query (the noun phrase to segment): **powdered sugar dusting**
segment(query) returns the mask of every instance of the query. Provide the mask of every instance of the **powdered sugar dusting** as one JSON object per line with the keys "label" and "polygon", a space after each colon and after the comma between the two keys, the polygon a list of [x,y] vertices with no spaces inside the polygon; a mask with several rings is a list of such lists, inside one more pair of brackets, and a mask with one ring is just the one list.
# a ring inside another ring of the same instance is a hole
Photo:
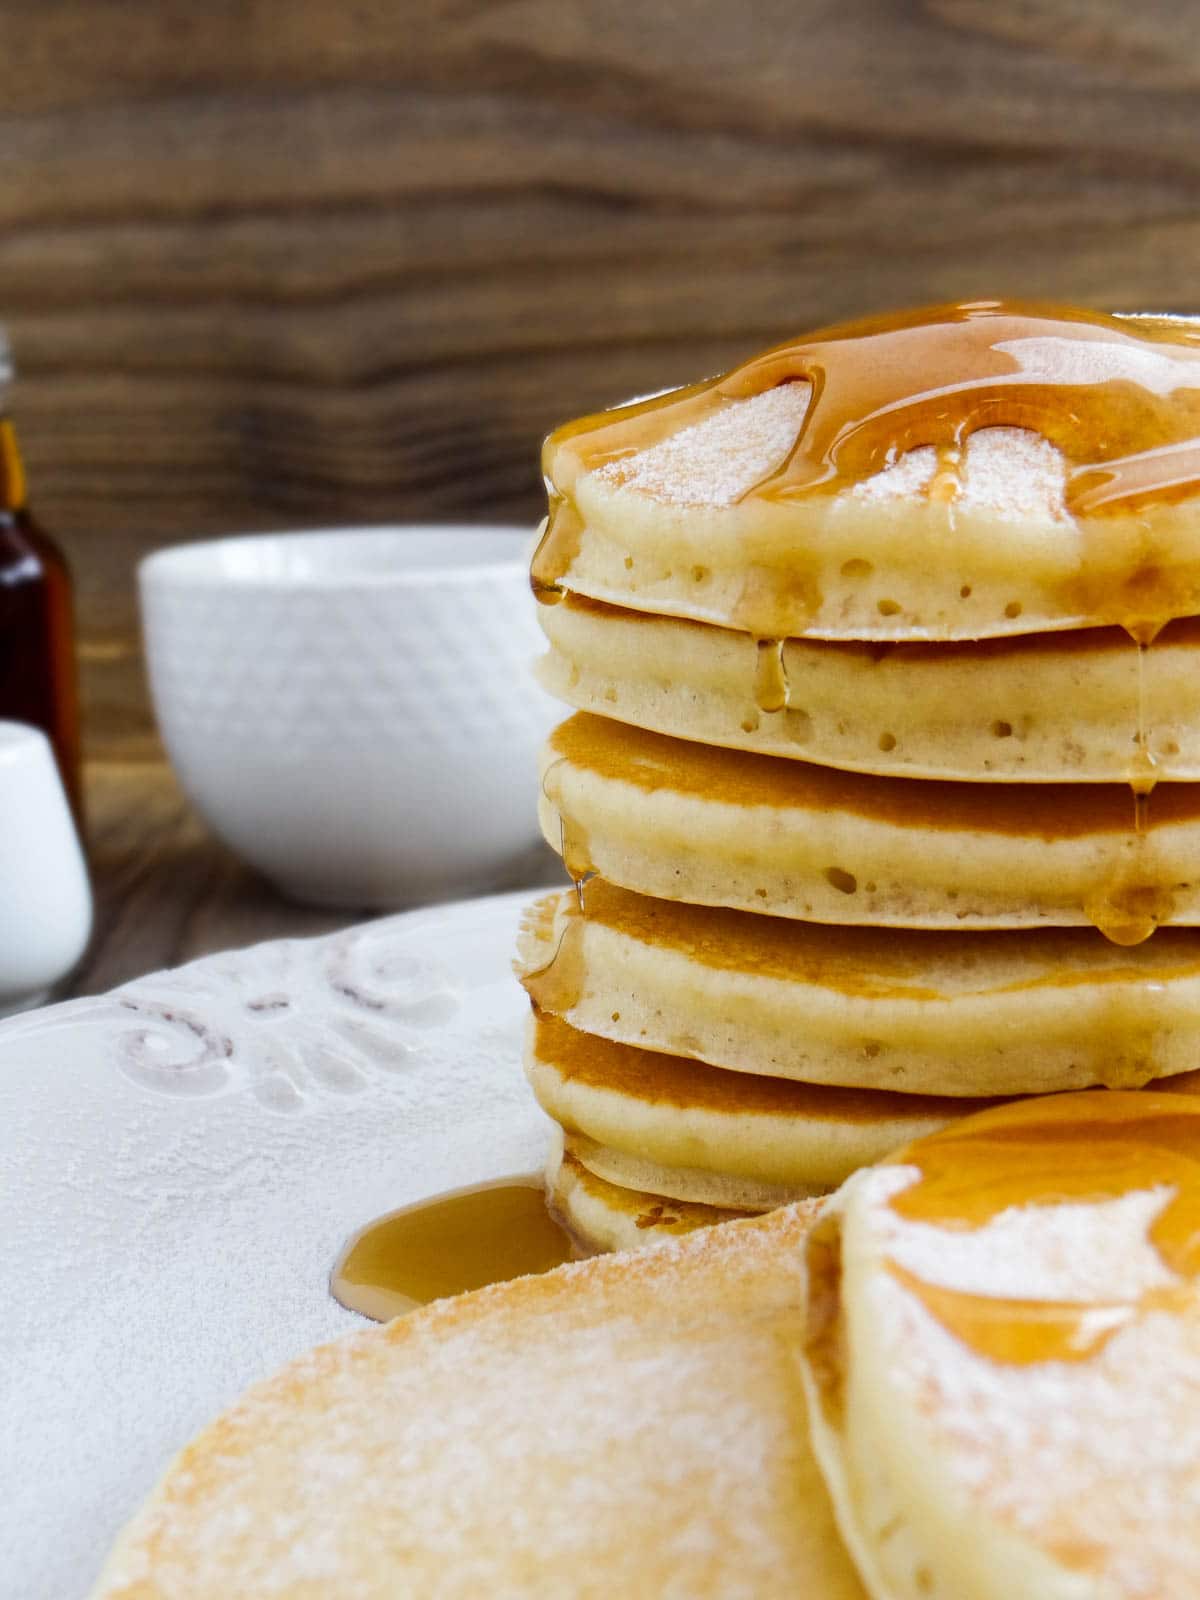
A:
{"label": "powdered sugar dusting", "polygon": [[966,446],[961,490],[956,503],[960,508],[987,513],[1003,520],[1069,523],[1073,520],[1066,508],[1066,464],[1060,451],[1046,439],[1029,430],[1005,427],[985,429],[971,435]]}
{"label": "powdered sugar dusting", "polygon": [[[950,1477],[995,1516],[1124,1600],[1184,1600],[1200,1591],[1200,1325],[1196,1313],[1146,1309],[1085,1362],[1012,1364],[990,1361],[967,1348],[885,1269],[869,1279],[863,1309],[882,1335],[894,1382],[925,1417]],[[955,1232],[901,1219],[885,1202],[913,1176],[911,1169],[884,1169],[861,1180],[872,1254],[897,1260],[930,1281],[979,1293],[1065,1300],[1126,1300],[1175,1281],[1147,1237],[1147,1228],[1174,1192],[1164,1186],[1089,1205],[1026,1207],[1004,1213],[982,1228]]]}
{"label": "powdered sugar dusting", "polygon": [[882,503],[922,496],[932,479],[937,467],[937,451],[932,447],[919,447],[903,455],[898,461],[871,477],[854,484],[851,491],[854,498],[861,501]]}
{"label": "powdered sugar dusting", "polygon": [[785,1337],[802,1316],[802,1248],[809,1210],[799,1209],[670,1242],[655,1251],[582,1263],[535,1280],[492,1288],[310,1354],[247,1396],[191,1450],[143,1520],[103,1594],[119,1597],[153,1562],[154,1594],[313,1593],[323,1583],[344,1600],[412,1593],[455,1596],[582,1593],[761,1600],[794,1593],[799,1579],[813,1577],[823,1600],[850,1600],[860,1592],[840,1554],[805,1442],[797,1378]]}
{"label": "powdered sugar dusting", "polygon": [[[1073,520],[1066,506],[1066,462],[1057,448],[1037,433],[1022,428],[996,427],[977,431],[968,437],[957,473],[958,491],[951,503],[955,509],[984,514],[1003,521],[1070,524]],[[859,502],[881,504],[924,498],[938,468],[937,450],[924,445],[909,452],[888,468],[854,485],[849,493]]]}
{"label": "powdered sugar dusting", "polygon": [[723,409],[628,458],[608,463],[597,474],[604,481],[633,489],[668,504],[717,507],[730,506],[782,464],[795,444],[809,404],[811,385],[805,381],[784,384],[747,399],[731,401]]}
{"label": "powdered sugar dusting", "polygon": [[[629,457],[607,463],[596,474],[604,482],[635,490],[668,505],[718,508],[733,505],[784,464],[796,444],[810,403],[811,384],[800,380],[775,387],[748,399],[731,401],[714,414]],[[1066,470],[1063,455],[1042,436],[1023,428],[997,427],[972,433],[964,448],[955,506],[1010,521],[1072,522],[1065,500]],[[937,451],[924,445],[910,451],[884,469],[847,489],[852,500],[883,505],[925,497],[937,469]]]}
{"label": "powdered sugar dusting", "polygon": [[[877,1232],[889,1256],[927,1282],[977,1294],[1073,1300],[1106,1299],[1118,1282],[1122,1299],[1176,1282],[1157,1251],[1147,1246],[1148,1230],[1174,1192],[1164,1186],[1089,1204],[1027,1205],[1007,1208],[981,1229],[954,1231],[901,1218],[891,1207],[881,1213]],[[915,1168],[887,1167],[880,1175],[879,1189],[897,1191],[918,1175]],[[1103,1250],[1086,1247],[1097,1231],[1104,1238]]]}

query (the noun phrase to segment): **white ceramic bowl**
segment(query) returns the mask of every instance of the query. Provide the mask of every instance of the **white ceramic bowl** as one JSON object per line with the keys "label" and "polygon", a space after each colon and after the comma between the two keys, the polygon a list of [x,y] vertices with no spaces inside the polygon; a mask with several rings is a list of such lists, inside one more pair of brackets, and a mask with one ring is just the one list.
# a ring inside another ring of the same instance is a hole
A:
{"label": "white ceramic bowl", "polygon": [[236,537],[162,550],[142,562],[139,576],[150,684],[162,735],[185,793],[218,836],[292,897],[312,903],[350,907],[392,907],[487,890],[509,882],[536,847],[536,754],[558,713],[529,675],[541,642],[527,580],[529,530],[428,526]]}
{"label": "white ceramic bowl", "polygon": [[49,741],[39,729],[10,721],[0,721],[0,1015],[41,1002],[54,984],[69,973],[85,950],[92,923],[92,903],[85,862]]}

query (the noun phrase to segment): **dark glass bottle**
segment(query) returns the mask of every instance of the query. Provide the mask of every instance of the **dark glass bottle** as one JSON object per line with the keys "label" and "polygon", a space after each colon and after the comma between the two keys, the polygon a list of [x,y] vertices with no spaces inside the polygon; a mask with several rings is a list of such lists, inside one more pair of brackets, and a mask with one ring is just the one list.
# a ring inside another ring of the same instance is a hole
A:
{"label": "dark glass bottle", "polygon": [[0,718],[35,724],[49,735],[77,821],[81,820],[82,798],[71,582],[66,562],[56,545],[39,526],[28,510],[24,472],[8,405],[12,369],[6,337],[0,327]]}

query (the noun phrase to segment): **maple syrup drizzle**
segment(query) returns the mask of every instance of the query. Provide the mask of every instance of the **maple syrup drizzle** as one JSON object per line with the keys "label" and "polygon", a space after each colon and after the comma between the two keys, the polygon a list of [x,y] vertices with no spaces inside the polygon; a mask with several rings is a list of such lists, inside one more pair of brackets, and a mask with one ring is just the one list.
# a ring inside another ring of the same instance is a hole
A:
{"label": "maple syrup drizzle", "polygon": [[[585,905],[579,896],[577,911],[566,909],[562,930],[554,937],[553,913],[548,917],[546,930],[549,953],[544,963],[533,971],[521,973],[519,979],[535,1008],[560,1016],[571,1014],[583,997],[586,981],[586,963],[583,946]],[[603,892],[602,880],[597,880],[598,888]]]}
{"label": "maple syrup drizzle", "polygon": [[928,499],[948,505],[953,503],[961,493],[963,485],[962,477],[963,455],[962,449],[956,445],[938,445],[936,468],[927,485],[925,493]]}
{"label": "maple syrup drizzle", "polygon": [[559,811],[560,855],[574,886],[580,911],[584,909],[586,884],[595,873],[585,831],[576,820],[567,818],[565,812]]}
{"label": "maple syrup drizzle", "polygon": [[814,397],[786,462],[748,490],[746,498],[786,502],[817,492],[832,492],[873,475],[916,447],[935,446],[942,452],[932,488],[936,499],[956,494],[957,456],[973,431],[1009,426],[1034,431],[1056,445],[1068,463],[1066,503],[1073,515],[1085,518],[1188,497],[1200,488],[1200,339],[1185,326],[1152,318],[1120,318],[1071,307],[993,300],[962,303],[863,319],[781,344],[713,380],[568,423],[549,436],[542,457],[551,500],[547,527],[532,564],[532,581],[540,600],[556,600],[583,528],[571,494],[578,474],[629,457],[735,401],[790,382],[811,382]]}
{"label": "maple syrup drizzle", "polygon": [[784,656],[785,640],[780,638],[757,639],[754,697],[758,709],[766,713],[775,713],[786,709],[789,701],[789,685]]}
{"label": "maple syrup drizzle", "polygon": [[574,885],[580,911],[584,909],[586,884],[596,871],[592,859],[586,831],[576,818],[569,816],[561,795],[561,772],[567,765],[567,757],[559,756],[546,767],[541,780],[542,794],[556,815],[559,829],[559,854]]}
{"label": "maple syrup drizzle", "polygon": [[1106,939],[1126,947],[1143,942],[1161,925],[1171,920],[1175,902],[1170,885],[1161,882],[1153,859],[1150,826],[1151,797],[1158,780],[1158,761],[1152,751],[1146,712],[1146,656],[1163,624],[1149,621],[1131,621],[1125,625],[1136,650],[1136,722],[1134,751],[1126,774],[1133,800],[1133,827],[1126,859],[1111,878],[1101,883],[1085,903],[1084,912]]}
{"label": "maple syrup drizzle", "polygon": [[572,1238],[547,1208],[544,1186],[539,1178],[529,1177],[484,1184],[454,1192],[384,1216],[352,1236],[331,1272],[330,1291],[343,1306],[378,1321],[386,1321],[431,1301],[527,1274],[543,1272],[581,1255]]}
{"label": "maple syrup drizzle", "polygon": [[941,1324],[970,1349],[994,1361],[1012,1364],[1089,1360],[1119,1330],[1153,1310],[1195,1308],[1200,1287],[1200,1101],[1187,1095],[1146,1091],[1089,1092],[1011,1103],[918,1141],[891,1158],[889,1164],[917,1167],[919,1180],[891,1198],[891,1208],[907,1220],[957,1232],[980,1229],[1011,1207],[1097,1204],[1159,1187],[1167,1198],[1148,1230],[1148,1240],[1178,1282],[1130,1296],[1118,1293],[1099,1301],[1047,1301],[970,1292],[928,1282],[893,1260],[887,1267]]}

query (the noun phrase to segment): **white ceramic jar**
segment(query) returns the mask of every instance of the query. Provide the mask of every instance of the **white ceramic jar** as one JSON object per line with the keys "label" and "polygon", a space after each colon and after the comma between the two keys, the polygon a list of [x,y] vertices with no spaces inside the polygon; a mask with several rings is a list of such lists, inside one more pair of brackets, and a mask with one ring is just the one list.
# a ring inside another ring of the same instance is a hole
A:
{"label": "white ceramic jar", "polygon": [[19,723],[0,720],[0,1014],[39,1003],[54,985],[70,972],[84,952],[91,929],[92,902],[84,858],[50,744],[41,730]]}
{"label": "white ceramic jar", "polygon": [[536,752],[557,715],[552,703],[532,681],[529,667],[542,642],[526,577],[529,530],[457,526],[361,529],[232,538],[162,550],[143,561],[139,575],[150,685],[164,741],[186,794],[217,835],[294,899],[336,907],[391,907],[479,892],[511,882],[536,849]]}

